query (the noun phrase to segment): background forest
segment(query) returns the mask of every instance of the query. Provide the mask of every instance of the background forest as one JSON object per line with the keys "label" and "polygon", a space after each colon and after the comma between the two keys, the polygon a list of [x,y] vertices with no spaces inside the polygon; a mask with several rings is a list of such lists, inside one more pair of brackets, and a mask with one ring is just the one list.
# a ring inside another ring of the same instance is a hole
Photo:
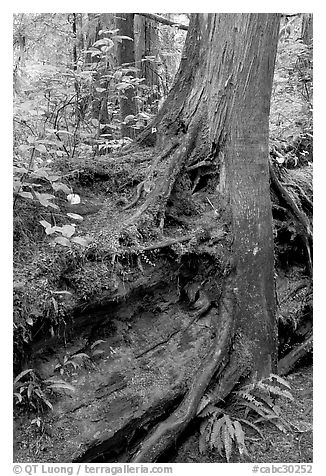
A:
{"label": "background forest", "polygon": [[[14,327],[14,407],[17,459],[23,461],[54,459],[58,446],[52,447],[55,430],[51,429],[51,415],[55,406],[66,412],[60,401],[74,394],[76,377],[96,372],[101,359],[122,359],[127,364],[147,353],[143,348],[135,358],[128,346],[141,345],[132,333],[129,315],[144,314],[144,324],[136,324],[145,335],[147,314],[164,311],[169,303],[156,301],[154,312],[144,292],[150,278],[151,286],[169,260],[182,264],[189,258],[189,273],[196,269],[198,256],[206,260],[211,254],[225,266],[218,242],[223,234],[220,230],[214,232],[214,253],[205,242],[206,234],[211,232],[203,216],[196,239],[189,240],[187,231],[195,228],[194,213],[189,204],[184,185],[178,183],[173,192],[178,206],[169,205],[164,225],[168,241],[161,241],[151,224],[144,225],[141,232],[132,226],[121,232],[122,217],[132,209],[151,188],[147,179],[152,157],[149,144],[144,149],[142,139],[149,129],[155,135],[155,119],[170,91],[182,57],[190,14],[60,13],[16,13],[14,17],[13,50],[14,54],[13,77],[14,99],[13,123]],[[287,460],[309,462],[312,457],[311,418],[312,282],[312,136],[312,14],[282,14],[273,84],[270,119],[270,152],[275,256],[275,278],[278,297],[279,360],[293,352],[280,374],[288,374],[300,361],[304,368],[287,381],[293,384],[292,394],[283,378],[272,384],[259,382],[257,387],[245,387],[231,400],[229,413],[218,407],[207,409],[201,421],[183,441],[179,453],[169,455],[174,462],[238,461],[245,457],[249,461],[282,461],[285,452]],[[197,175],[198,166],[190,165],[191,193],[202,195],[212,215],[220,213],[207,191],[214,171],[204,164]],[[187,286],[181,274],[175,287],[198,311],[199,294],[201,315],[212,305],[194,284]],[[118,367],[111,383],[117,391],[125,386]],[[147,344],[156,347],[155,334],[148,333]],[[283,400],[280,406],[273,403],[277,395]],[[95,453],[88,456],[99,462]],[[250,408],[256,417],[250,419]],[[168,256],[160,257],[162,249]]]}

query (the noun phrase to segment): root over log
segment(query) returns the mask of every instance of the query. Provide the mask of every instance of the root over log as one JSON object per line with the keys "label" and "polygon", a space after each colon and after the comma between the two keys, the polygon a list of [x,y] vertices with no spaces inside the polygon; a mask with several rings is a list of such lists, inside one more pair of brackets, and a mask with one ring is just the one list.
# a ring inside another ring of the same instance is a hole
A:
{"label": "root over log", "polygon": [[216,328],[216,336],[210,350],[199,369],[197,375],[184,399],[175,412],[170,415],[166,420],[158,425],[153,431],[143,442],[140,448],[131,461],[135,463],[156,461],[159,456],[170,447],[173,442],[184,430],[197,413],[197,409],[207,387],[211,381],[212,377],[217,374],[224,358],[228,353],[233,334],[234,294],[232,286],[232,279],[230,276],[226,281],[225,287],[220,300],[219,306],[219,310],[215,324]]}

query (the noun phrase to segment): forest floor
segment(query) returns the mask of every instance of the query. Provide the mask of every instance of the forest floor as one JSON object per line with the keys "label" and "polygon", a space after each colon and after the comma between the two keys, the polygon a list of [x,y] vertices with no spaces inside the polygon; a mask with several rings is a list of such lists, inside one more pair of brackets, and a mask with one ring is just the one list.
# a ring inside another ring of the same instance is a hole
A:
{"label": "forest floor", "polygon": [[[14,296],[15,350],[24,348],[25,356],[17,355],[16,365],[21,368],[35,368],[42,379],[62,378],[77,388],[73,398],[69,395],[56,395],[53,410],[41,416],[40,428],[37,412],[29,413],[21,409],[16,413],[15,440],[15,460],[20,462],[71,461],[81,456],[99,440],[106,441],[108,427],[119,433],[124,423],[119,413],[123,411],[125,420],[138,408],[142,409],[144,418],[153,424],[151,412],[157,401],[169,400],[175,405],[203,356],[213,333],[210,322],[228,261],[230,244],[227,229],[215,191],[205,181],[205,187],[192,194],[188,183],[179,183],[167,211],[164,231],[161,235],[145,227],[140,235],[135,227],[123,227],[135,210],[124,208],[135,198],[135,187],[146,177],[151,152],[141,151],[131,157],[103,159],[93,162],[71,164],[61,172],[67,175],[78,170],[69,183],[81,198],[81,204],[69,206],[64,195],[56,201],[61,211],[53,216],[37,203],[21,202],[15,214],[15,260]],[[284,435],[270,425],[263,426],[264,439],[257,439],[255,434],[249,435],[248,448],[252,462],[309,462],[312,458],[312,372],[309,366],[289,376],[295,401],[280,402],[284,417],[296,428],[294,433]],[[286,262],[286,270],[279,269],[276,281],[280,322],[287,330],[300,328],[303,336],[310,331],[310,320],[302,327],[297,317],[310,310],[305,297],[310,280],[299,261]],[[66,213],[76,213],[84,218],[76,227],[78,235],[90,240],[91,245],[84,249],[74,244],[70,247],[53,246],[51,237],[46,236],[39,222],[45,219],[60,226],[67,222]],[[215,453],[199,454],[197,429],[193,428],[194,433],[183,441],[176,454],[170,454],[169,462],[223,462]],[[91,356],[96,344],[100,342],[94,368],[81,362],[73,370],[70,357],[82,353]],[[295,257],[295,253],[286,252],[286,242],[277,244],[277,256]],[[284,335],[282,344],[284,348],[291,345],[291,336]],[[289,240],[294,251],[297,241],[293,229]],[[70,367],[64,364],[66,356],[70,359]]]}
{"label": "forest floor", "polygon": [[[264,423],[260,428],[264,437],[264,439],[253,433],[245,439],[249,455],[243,462],[258,463],[309,463],[313,461],[313,425],[312,416],[313,394],[313,377],[312,366],[308,364],[298,369],[287,377],[294,400],[281,399],[279,403],[284,418],[293,425],[294,431],[285,434],[281,432],[272,425]],[[169,462],[178,463],[226,463],[216,451],[208,451],[203,454],[199,452],[199,431],[195,424],[191,426],[178,444],[177,448],[172,449],[161,461],[165,463]],[[16,442],[15,461],[24,462],[34,462],[47,455],[57,449],[51,447],[51,441],[54,435],[41,432],[36,425],[31,424],[21,427],[25,430],[20,433],[19,442]],[[235,453],[230,462],[242,462]]]}

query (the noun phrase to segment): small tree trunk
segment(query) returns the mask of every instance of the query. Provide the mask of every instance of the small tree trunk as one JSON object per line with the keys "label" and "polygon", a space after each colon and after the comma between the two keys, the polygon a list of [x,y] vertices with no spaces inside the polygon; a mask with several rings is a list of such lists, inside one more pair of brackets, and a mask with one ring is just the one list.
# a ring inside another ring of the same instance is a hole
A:
{"label": "small tree trunk", "polygon": [[[116,17],[116,23],[119,30],[118,34],[124,36],[131,38],[132,40],[123,39],[118,43],[117,50],[117,57],[119,65],[124,66],[128,70],[128,67],[135,67],[134,36],[134,13],[118,13]],[[121,129],[122,136],[134,138],[134,129],[125,122],[125,118],[130,115],[136,116],[135,90],[133,86],[123,90],[123,91],[120,95],[120,107],[122,124]],[[126,76],[133,77],[136,73],[127,70]]]}
{"label": "small tree trunk", "polygon": [[301,32],[301,36],[302,40],[305,44],[309,46],[312,44],[313,36],[313,15],[311,14],[303,14]]}
{"label": "small tree trunk", "polygon": [[148,88],[144,112],[156,113],[158,109],[158,102],[160,95],[160,86],[159,75],[157,66],[158,48],[158,27],[157,23],[144,17],[139,15],[135,15],[135,59],[139,77],[145,79],[144,83]]}

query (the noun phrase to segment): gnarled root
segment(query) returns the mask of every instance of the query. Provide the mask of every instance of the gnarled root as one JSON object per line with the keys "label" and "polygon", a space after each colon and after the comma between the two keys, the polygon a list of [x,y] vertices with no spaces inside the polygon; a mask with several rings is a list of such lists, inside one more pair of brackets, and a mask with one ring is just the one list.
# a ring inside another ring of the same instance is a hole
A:
{"label": "gnarled root", "polygon": [[[167,147],[161,155],[153,161],[149,177],[143,182],[150,182],[149,187],[151,190],[144,202],[135,212],[133,216],[129,219],[127,224],[133,224],[144,214],[152,215],[152,219],[156,220],[159,224],[160,228],[163,228],[165,215],[165,207],[175,182],[183,168],[185,167],[187,160],[195,147],[197,137],[199,133],[202,121],[198,120],[189,127],[189,131],[179,143],[175,141]],[[142,190],[140,190],[139,196],[128,208],[135,205],[139,200]],[[159,164],[168,157],[167,163],[160,167]],[[144,186],[139,188],[144,190]]]}

